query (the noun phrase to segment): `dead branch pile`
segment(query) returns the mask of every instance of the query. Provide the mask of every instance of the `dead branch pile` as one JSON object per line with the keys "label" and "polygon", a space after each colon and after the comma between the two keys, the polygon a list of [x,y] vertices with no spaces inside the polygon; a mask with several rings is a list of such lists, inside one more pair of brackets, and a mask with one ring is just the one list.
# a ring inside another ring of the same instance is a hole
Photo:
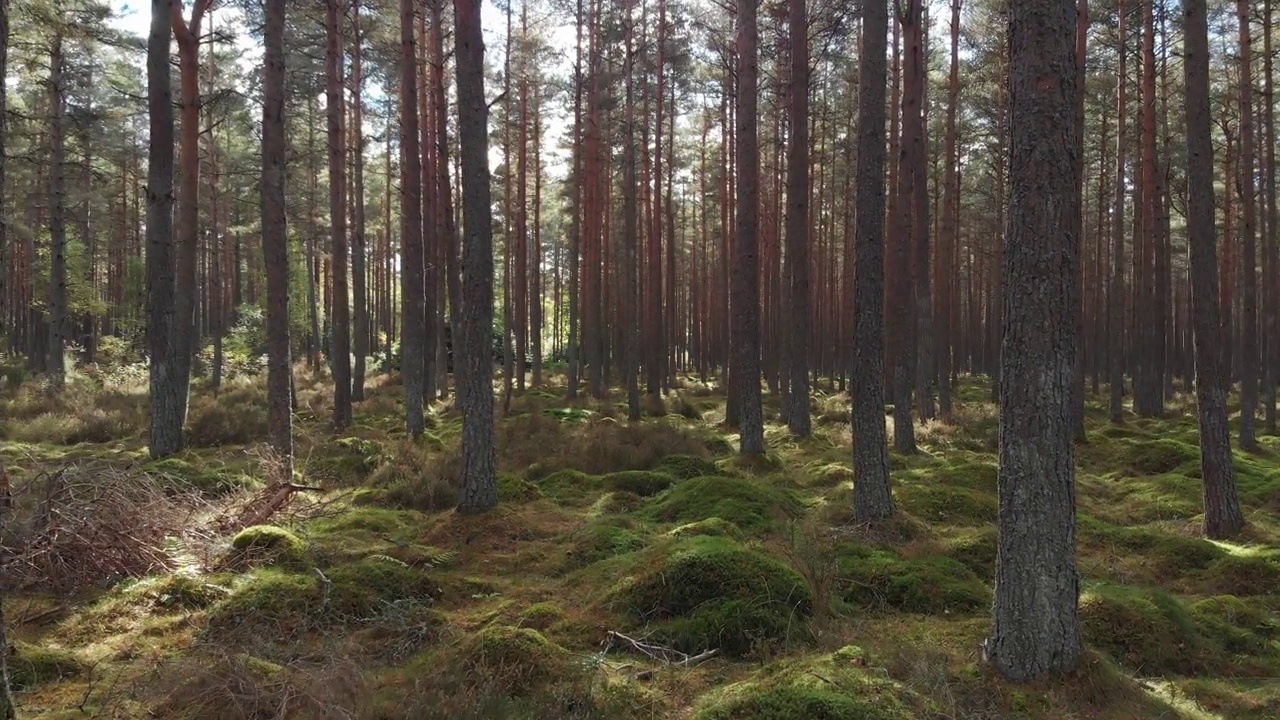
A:
{"label": "dead branch pile", "polygon": [[12,507],[0,537],[0,588],[6,592],[37,589],[58,593],[72,593],[86,588],[103,586],[123,578],[138,577],[170,569],[175,562],[167,548],[207,506],[194,495],[175,495],[170,487],[138,470],[105,462],[85,460],[43,469],[31,468],[27,479],[12,480]]}

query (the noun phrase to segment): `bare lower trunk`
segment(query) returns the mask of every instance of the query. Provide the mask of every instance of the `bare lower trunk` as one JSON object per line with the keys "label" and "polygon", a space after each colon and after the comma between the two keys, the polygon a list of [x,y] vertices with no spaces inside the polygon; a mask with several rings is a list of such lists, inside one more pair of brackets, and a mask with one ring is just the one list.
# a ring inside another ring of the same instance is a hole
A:
{"label": "bare lower trunk", "polygon": [[1004,338],[1001,348],[999,510],[999,549],[997,557],[993,633],[985,646],[987,659],[1009,680],[1026,681],[1074,669],[1083,654],[1077,612],[1079,582],[1075,559],[1074,452],[1072,440],[1072,388],[1078,351],[1073,307],[1079,299],[1077,237],[1073,231],[1080,207],[1079,182],[1083,160],[1075,153],[1076,82],[1074,45],[1075,13],[1071,4],[1054,0],[1021,0],[1010,4],[1011,200],[1003,276]]}
{"label": "bare lower trunk", "polygon": [[291,482],[293,473],[292,414],[296,399],[293,382],[290,335],[289,290],[289,266],[284,179],[286,154],[284,104],[285,84],[284,35],[286,0],[267,0],[264,42],[264,71],[262,150],[261,211],[263,254],[266,266],[267,294],[268,369],[267,386],[270,441],[280,477],[271,478],[277,483]]}
{"label": "bare lower trunk", "polygon": [[759,163],[757,102],[758,98],[758,47],[757,0],[738,0],[736,120],[735,146],[736,164],[735,261],[732,312],[735,323],[732,346],[733,364],[732,377],[739,391],[740,409],[739,419],[741,452],[747,455],[759,455],[765,452],[760,380],[760,326],[758,234],[759,202]]}

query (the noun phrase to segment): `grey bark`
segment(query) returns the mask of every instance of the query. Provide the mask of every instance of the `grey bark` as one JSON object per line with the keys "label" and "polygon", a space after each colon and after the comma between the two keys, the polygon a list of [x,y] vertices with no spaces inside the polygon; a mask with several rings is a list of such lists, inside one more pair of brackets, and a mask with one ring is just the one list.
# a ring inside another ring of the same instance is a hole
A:
{"label": "grey bark", "polygon": [[731,342],[732,380],[738,389],[740,442],[742,454],[759,455],[765,453],[760,376],[760,326],[758,222],[759,213],[758,80],[758,45],[757,0],[737,0],[737,56],[735,126],[736,181],[734,290],[731,310],[735,326]]}

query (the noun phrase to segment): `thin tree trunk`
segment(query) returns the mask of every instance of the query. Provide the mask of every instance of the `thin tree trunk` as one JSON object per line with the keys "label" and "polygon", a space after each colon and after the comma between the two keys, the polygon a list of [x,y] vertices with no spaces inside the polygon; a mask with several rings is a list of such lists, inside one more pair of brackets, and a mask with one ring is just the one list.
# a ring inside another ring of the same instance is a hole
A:
{"label": "thin tree trunk", "polygon": [[953,284],[958,280],[952,259],[959,242],[956,218],[959,202],[958,153],[957,149],[956,124],[959,99],[959,41],[962,0],[951,0],[950,61],[945,146],[946,162],[943,205],[938,255],[939,261],[937,276],[939,285],[939,296],[944,298],[937,328],[938,348],[940,412],[943,419],[950,419],[952,411],[951,381],[952,355],[952,314],[949,309],[959,306],[953,299]]}
{"label": "thin tree trunk", "polygon": [[458,366],[458,390],[463,419],[463,493],[457,510],[466,513],[483,512],[493,508],[498,500],[494,439],[491,337],[493,304],[492,222],[488,157],[488,111],[483,89],[484,54],[479,0],[455,0],[455,45],[464,212],[466,241],[463,245],[462,270],[464,286],[461,331],[461,362]]}
{"label": "thin tree trunk", "polygon": [[1210,71],[1206,0],[1186,0],[1184,5],[1185,23],[1185,58],[1188,194],[1188,212],[1193,309],[1195,317],[1196,383],[1205,515],[1204,532],[1211,538],[1226,538],[1238,534],[1244,523],[1236,490],[1230,441],[1225,387],[1220,378],[1223,370],[1219,339],[1217,275],[1214,232],[1214,176],[1212,138],[1210,119]]}
{"label": "thin tree trunk", "polygon": [[284,47],[286,0],[267,0],[264,42],[264,70],[261,190],[261,214],[263,253],[266,269],[267,293],[268,368],[267,387],[270,443],[275,455],[277,477],[271,479],[278,483],[291,482],[293,473],[292,408],[294,401],[290,333],[289,290],[289,258],[286,222],[285,173],[286,149],[284,103],[286,73]]}
{"label": "thin tree trunk", "polygon": [[1118,15],[1117,112],[1115,175],[1112,215],[1113,264],[1109,299],[1111,328],[1109,371],[1111,423],[1123,423],[1123,412],[1125,313],[1125,287],[1124,262],[1126,167],[1127,83],[1126,59],[1127,53],[1127,13],[1124,0],[1118,0]]}
{"label": "thin tree trunk", "polygon": [[351,396],[354,401],[365,399],[366,358],[370,350],[369,301],[366,282],[367,268],[364,168],[363,100],[362,96],[364,81],[362,57],[363,35],[361,27],[361,0],[353,0],[352,8],[353,26],[352,49],[352,116],[351,138],[354,180],[353,222],[354,226],[351,240],[352,282],[354,313],[354,361]]}
{"label": "thin tree trunk", "polygon": [[426,312],[424,295],[422,217],[421,157],[419,141],[418,92],[416,38],[414,23],[415,4],[413,0],[400,0],[401,74],[400,132],[401,148],[401,322],[401,370],[405,384],[406,428],[411,437],[418,437],[425,429],[424,405],[425,377],[424,357],[427,351],[425,334]]}
{"label": "thin tree trunk", "polygon": [[1265,184],[1265,208],[1266,226],[1264,238],[1263,288],[1264,296],[1265,357],[1263,395],[1265,406],[1265,432],[1274,435],[1277,431],[1276,395],[1277,377],[1277,362],[1280,358],[1280,342],[1277,313],[1280,296],[1277,287],[1280,259],[1277,246],[1277,224],[1280,220],[1277,211],[1275,156],[1275,132],[1273,60],[1272,49],[1272,1],[1265,0],[1263,23],[1264,53],[1264,90],[1263,117],[1266,153]]}
{"label": "thin tree trunk", "polygon": [[809,121],[809,62],[806,0],[789,0],[788,7],[791,44],[791,78],[789,116],[791,134],[787,148],[786,278],[790,316],[787,320],[789,339],[787,346],[788,398],[787,418],[790,431],[795,437],[808,437],[811,433],[809,378],[811,302],[809,268],[809,220],[810,202],[808,125]]}
{"label": "thin tree trunk", "polygon": [[334,427],[340,433],[350,425],[352,418],[350,315],[350,301],[348,289],[348,245],[346,215],[346,146],[344,128],[345,104],[343,86],[344,68],[344,51],[340,20],[342,16],[342,0],[327,0],[326,25],[327,29],[326,66],[327,82],[326,105],[329,163],[330,214],[333,292],[332,297],[333,337],[331,353],[331,362],[334,385]]}
{"label": "thin tree trunk", "polygon": [[855,517],[861,522],[890,517],[896,512],[891,493],[884,406],[884,315],[885,115],[886,37],[889,23],[887,0],[868,0],[863,7],[863,24],[859,50],[856,205],[856,228],[853,300],[853,365],[852,369],[854,500]]}
{"label": "thin tree trunk", "polygon": [[732,309],[735,325],[732,354],[734,364],[733,373],[740,397],[740,435],[741,453],[748,455],[761,455],[765,452],[760,380],[760,323],[758,234],[759,226],[759,163],[757,102],[758,98],[758,49],[757,0],[738,0],[735,145],[736,163],[735,287]]}
{"label": "thin tree trunk", "polygon": [[54,34],[50,57],[50,102],[52,111],[49,188],[50,216],[50,271],[48,368],[53,386],[60,389],[64,386],[66,376],[65,351],[67,327],[67,287],[66,266],[67,244],[65,225],[65,186],[64,149],[66,97],[62,31],[60,27]]}
{"label": "thin tree trunk", "polygon": [[153,0],[147,64],[149,128],[146,237],[147,309],[147,330],[150,388],[150,416],[149,453],[153,459],[177,453],[182,445],[182,400],[174,377],[176,351],[173,334],[176,287],[174,273],[173,218],[174,130],[170,64],[170,48],[172,36],[171,10],[175,0]]}
{"label": "thin tree trunk", "polygon": [[638,274],[638,226],[637,195],[639,191],[637,184],[637,156],[634,100],[633,91],[635,64],[633,0],[627,0],[625,7],[625,136],[625,169],[623,211],[625,256],[624,269],[626,276],[623,284],[625,295],[623,309],[625,339],[624,358],[629,420],[637,423],[641,418],[640,391],[638,373],[641,312],[641,295]]}
{"label": "thin tree trunk", "polygon": [[1252,54],[1250,24],[1252,3],[1247,0],[1238,0],[1237,6],[1239,22],[1239,93],[1240,149],[1239,176],[1241,180],[1242,211],[1241,228],[1243,238],[1241,271],[1243,278],[1241,299],[1243,307],[1241,373],[1241,417],[1239,433],[1239,442],[1242,449],[1253,450],[1257,448],[1255,420],[1259,371],[1258,364],[1258,321],[1256,265],[1256,205],[1255,182],[1256,163],[1252,93]]}

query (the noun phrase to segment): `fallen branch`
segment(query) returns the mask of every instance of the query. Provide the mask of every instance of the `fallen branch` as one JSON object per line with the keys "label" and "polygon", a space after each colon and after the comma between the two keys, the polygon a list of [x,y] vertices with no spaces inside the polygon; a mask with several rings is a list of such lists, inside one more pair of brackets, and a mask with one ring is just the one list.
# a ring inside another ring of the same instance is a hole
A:
{"label": "fallen branch", "polygon": [[608,631],[606,642],[605,653],[616,644],[631,649],[649,657],[669,665],[688,668],[695,667],[719,655],[719,649],[709,649],[695,655],[690,655],[666,646],[645,642],[615,631]]}

